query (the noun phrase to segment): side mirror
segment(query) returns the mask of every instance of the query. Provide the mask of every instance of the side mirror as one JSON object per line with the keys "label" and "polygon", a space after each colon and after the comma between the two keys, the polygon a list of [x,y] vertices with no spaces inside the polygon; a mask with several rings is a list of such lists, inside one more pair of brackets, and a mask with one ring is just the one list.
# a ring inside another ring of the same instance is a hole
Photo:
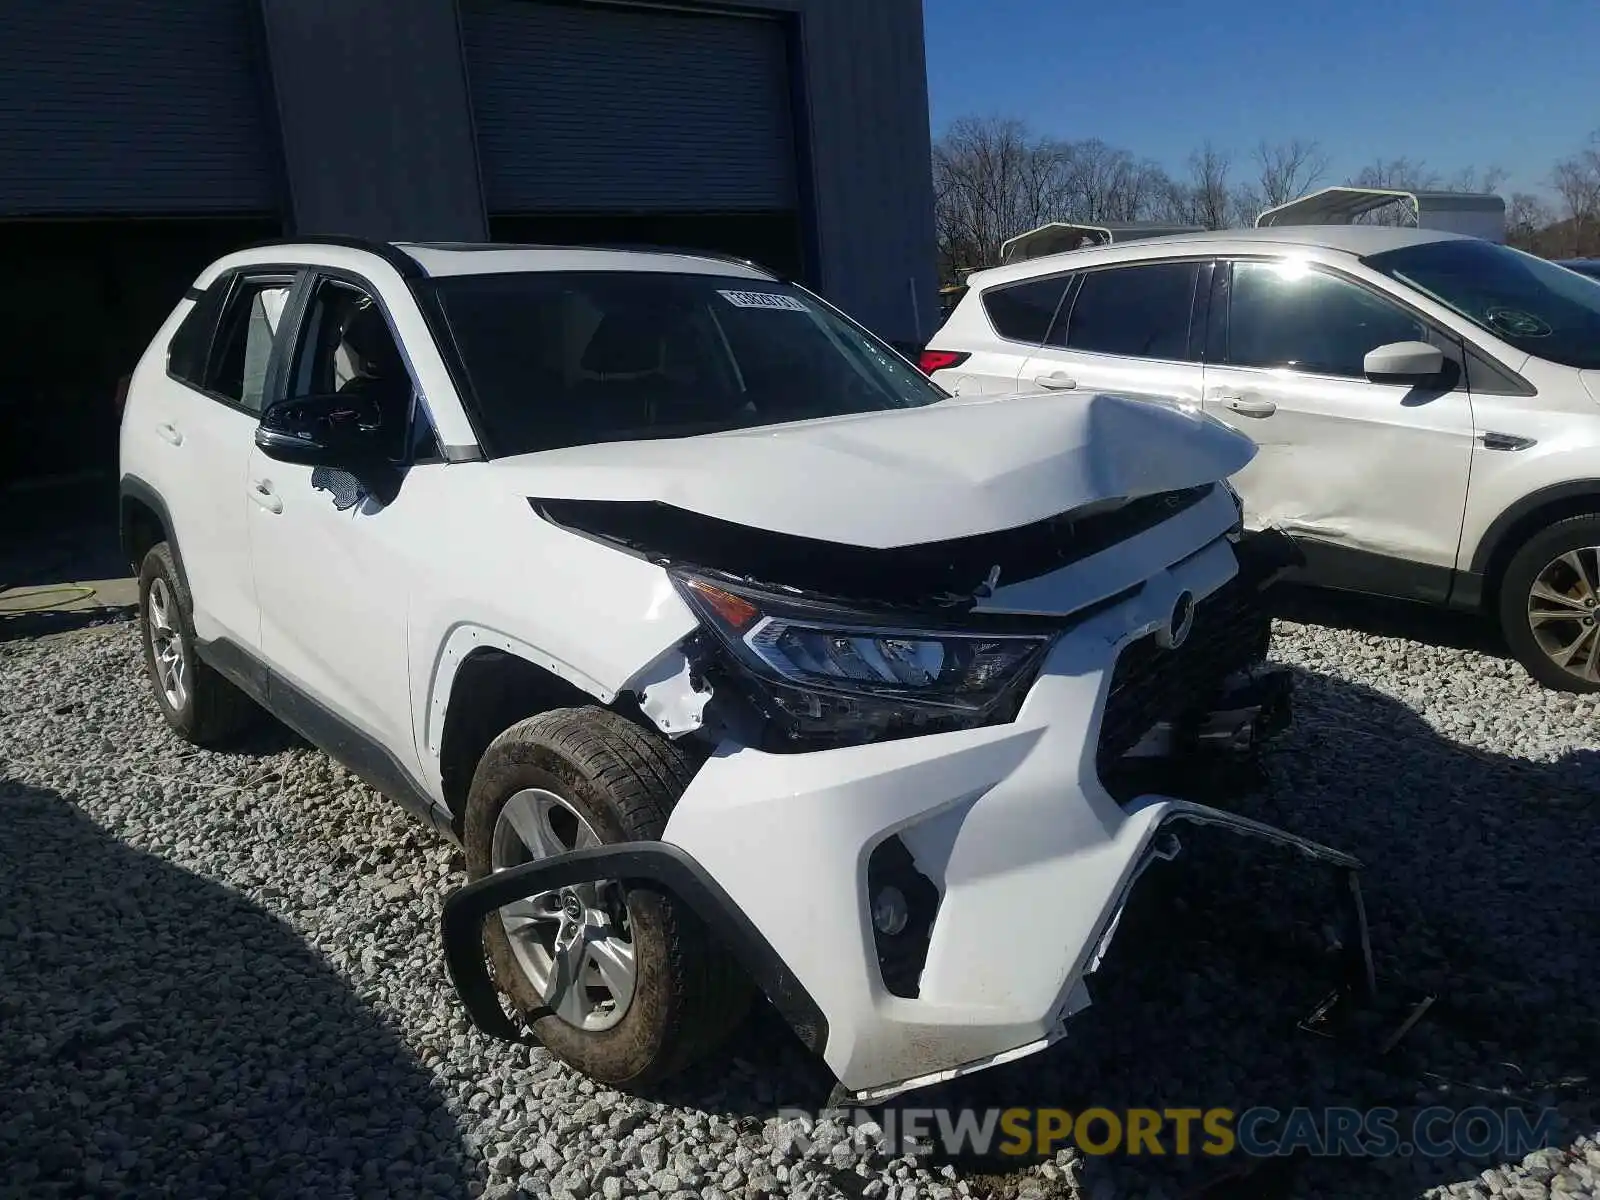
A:
{"label": "side mirror", "polygon": [[1373,382],[1420,383],[1435,380],[1443,373],[1446,361],[1442,350],[1425,342],[1405,341],[1382,345],[1368,352],[1364,359],[1364,373]]}
{"label": "side mirror", "polygon": [[297,397],[273,405],[264,413],[255,435],[256,446],[268,457],[280,462],[340,469],[359,475],[387,462],[382,447],[381,413],[369,398],[334,395]]}

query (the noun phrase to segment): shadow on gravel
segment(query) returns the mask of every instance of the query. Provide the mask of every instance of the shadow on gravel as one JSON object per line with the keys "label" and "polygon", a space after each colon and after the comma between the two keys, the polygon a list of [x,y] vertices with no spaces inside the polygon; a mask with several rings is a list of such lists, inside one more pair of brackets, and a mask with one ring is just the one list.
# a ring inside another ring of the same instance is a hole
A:
{"label": "shadow on gravel", "polygon": [[1351,593],[1279,583],[1271,592],[1273,616],[1286,620],[1390,638],[1404,639],[1436,647],[1471,651],[1502,659],[1511,657],[1493,621],[1488,618],[1428,605]]}
{"label": "shadow on gravel", "polygon": [[[1171,1108],[1392,1107],[1400,1130],[1424,1106],[1560,1112],[1560,1145],[1600,1121],[1600,1026],[1592,998],[1600,992],[1600,923],[1594,919],[1594,873],[1600,850],[1600,752],[1579,750],[1547,763],[1484,753],[1442,739],[1404,704],[1363,686],[1300,672],[1295,723],[1269,750],[1254,789],[1192,797],[1299,833],[1358,855],[1381,984],[1380,1006],[1356,1020],[1353,1041],[1332,1041],[1297,1028],[1332,983],[1320,926],[1334,913],[1330,875],[1293,854],[1219,830],[1183,830],[1185,854],[1147,874],[1091,987],[1095,1005],[1072,1020],[1070,1035],[1045,1053],[898,1099],[892,1109],[943,1107]],[[1515,1154],[1244,1159],[1173,1155],[1170,1129],[1164,1158],[1111,1155],[1088,1164],[1083,1195],[1415,1197],[1431,1185],[1468,1180]],[[733,1069],[721,1055],[695,1076],[678,1101],[751,1118],[822,1105],[827,1079],[807,1094],[763,1095],[759,1080],[796,1078],[794,1040],[764,1013],[736,1041]],[[989,1155],[951,1159],[977,1195],[1009,1195],[1038,1183],[1015,1172],[1033,1163]],[[1423,993],[1438,998],[1423,1020],[1386,1056],[1375,1052]]]}
{"label": "shadow on gravel", "polygon": [[239,895],[116,841],[54,793],[0,779],[0,964],[0,1195],[157,1194],[199,1196],[467,1195],[472,1174],[443,1101],[405,1047],[291,929]]}

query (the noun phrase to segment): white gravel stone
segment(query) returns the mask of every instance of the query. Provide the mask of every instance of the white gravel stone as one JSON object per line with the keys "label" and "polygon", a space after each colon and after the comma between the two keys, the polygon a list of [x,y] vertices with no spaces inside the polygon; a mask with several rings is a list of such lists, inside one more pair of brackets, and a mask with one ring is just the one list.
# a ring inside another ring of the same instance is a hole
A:
{"label": "white gravel stone", "polygon": [[[673,1086],[673,1104],[630,1097],[579,1078],[541,1050],[498,1044],[468,1029],[442,969],[437,934],[441,896],[463,880],[460,855],[322,755],[270,726],[239,752],[198,752],[170,736],[150,700],[131,623],[0,646],[0,1139],[0,1159],[17,1194],[136,1193],[435,1196],[833,1196],[1186,1194],[1208,1164],[1066,1156],[1003,1181],[924,1158],[891,1161],[871,1139],[825,1123],[814,1147],[775,1109],[821,1105],[820,1073],[770,1015],[759,1015],[724,1056]],[[1600,987],[1600,922],[1593,921],[1594,865],[1600,858],[1600,709],[1595,699],[1540,691],[1512,664],[1479,654],[1323,627],[1281,623],[1274,656],[1302,669],[1295,726],[1268,753],[1265,786],[1230,799],[1240,810],[1358,854],[1381,973],[1439,994],[1467,1023],[1422,1022],[1385,1068],[1260,1024],[1296,998],[1234,976],[1221,951],[1252,953],[1252,936],[1163,951],[1145,964],[1120,936],[1093,988],[1098,1001],[1054,1050],[908,1101],[1129,1106],[1376,1103],[1428,1089],[1431,1101],[1462,1108],[1485,1102],[1478,1086],[1564,1099],[1600,1058],[1590,1015]],[[1550,1153],[1456,1164],[1434,1175],[1376,1170],[1359,1160],[1319,1160],[1304,1171],[1308,1194],[1389,1196],[1410,1177],[1419,1196],[1594,1194],[1600,1129],[1572,1117]],[[1203,890],[1254,901],[1265,875],[1216,875]]]}

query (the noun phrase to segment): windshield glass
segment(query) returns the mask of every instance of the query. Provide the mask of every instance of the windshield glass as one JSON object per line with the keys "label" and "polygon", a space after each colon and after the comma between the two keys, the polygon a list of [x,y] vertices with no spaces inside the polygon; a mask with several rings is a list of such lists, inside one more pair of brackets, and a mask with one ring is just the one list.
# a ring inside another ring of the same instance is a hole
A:
{"label": "windshield glass", "polygon": [[1363,259],[1369,266],[1423,292],[1521,351],[1564,365],[1588,369],[1600,367],[1600,283],[1558,266],[1503,246],[1476,240],[1448,240],[1405,247]]}
{"label": "windshield glass", "polygon": [[434,282],[435,293],[465,368],[472,406],[487,453],[496,457],[606,441],[670,438],[809,419],[927,405],[947,397],[945,392],[879,342],[796,288],[766,280],[642,272],[538,272],[446,277]]}

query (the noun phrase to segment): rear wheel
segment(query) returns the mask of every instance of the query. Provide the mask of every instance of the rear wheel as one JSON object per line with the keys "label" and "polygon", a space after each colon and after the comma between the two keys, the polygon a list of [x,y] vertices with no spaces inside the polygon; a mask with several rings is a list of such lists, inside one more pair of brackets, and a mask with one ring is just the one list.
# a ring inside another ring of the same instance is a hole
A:
{"label": "rear wheel", "polygon": [[1529,540],[1508,565],[1500,587],[1499,616],[1504,635],[1514,654],[1535,679],[1553,689],[1584,693],[1600,691],[1600,516],[1587,515],[1556,522]]}
{"label": "rear wheel", "polygon": [[183,739],[195,745],[211,747],[225,744],[247,729],[260,715],[260,711],[248,697],[199,659],[193,627],[191,599],[166,542],[151,547],[142,564],[139,579],[141,641],[156,703],[169,726]]}
{"label": "rear wheel", "polygon": [[[736,964],[695,915],[659,893],[607,881],[551,891],[505,907],[487,923],[486,939],[498,983],[549,1051],[596,1080],[620,1086],[643,1087],[675,1073],[714,1047],[735,1027],[747,1008],[752,988]],[[681,748],[600,707],[549,711],[522,722],[498,736],[480,760],[469,794],[464,828],[469,878],[581,848],[625,841],[660,839],[670,810],[694,772]]]}

